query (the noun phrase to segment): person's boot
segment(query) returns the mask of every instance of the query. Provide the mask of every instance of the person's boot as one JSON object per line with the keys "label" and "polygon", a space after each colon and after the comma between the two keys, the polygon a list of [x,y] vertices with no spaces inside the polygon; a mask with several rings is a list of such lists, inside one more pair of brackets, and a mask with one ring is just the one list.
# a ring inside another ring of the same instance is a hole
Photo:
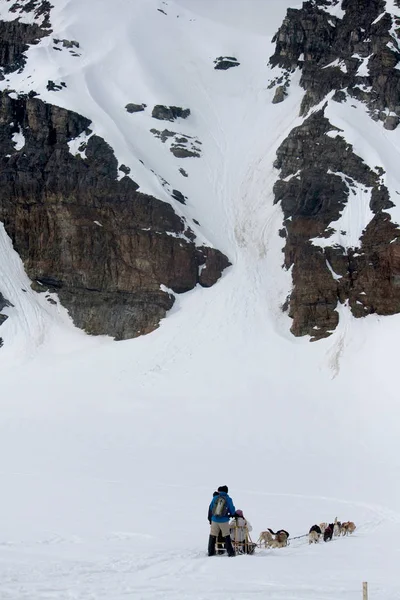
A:
{"label": "person's boot", "polygon": [[232,545],[231,537],[229,535],[225,537],[225,547],[229,556],[231,557],[235,556],[235,552]]}
{"label": "person's boot", "polygon": [[208,556],[212,556],[215,555],[215,548],[216,540],[216,536],[211,535],[209,536],[208,549]]}

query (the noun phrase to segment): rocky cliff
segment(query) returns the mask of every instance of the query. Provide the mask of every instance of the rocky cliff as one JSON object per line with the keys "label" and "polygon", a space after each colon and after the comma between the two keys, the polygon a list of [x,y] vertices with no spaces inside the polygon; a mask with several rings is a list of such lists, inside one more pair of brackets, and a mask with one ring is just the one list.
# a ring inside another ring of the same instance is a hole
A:
{"label": "rocky cliff", "polygon": [[[275,37],[276,50],[269,63],[280,73],[272,84],[276,86],[275,102],[282,102],[290,91],[293,72],[301,70],[300,85],[305,91],[299,112],[304,118],[302,125],[292,130],[278,150],[275,166],[279,171],[279,178],[274,188],[275,201],[281,204],[285,220],[281,235],[285,237],[285,268],[292,268],[293,288],[284,307],[293,319],[292,332],[296,335],[310,335],[314,340],[329,335],[338,324],[337,303],[347,303],[356,318],[373,313],[388,315],[400,312],[400,231],[387,211],[393,206],[389,190],[385,185],[385,173],[381,167],[367,165],[346,140],[342,131],[331,123],[325,114],[331,102],[359,102],[358,110],[364,110],[390,132],[398,126],[400,114],[400,71],[396,68],[400,58],[398,34],[400,18],[387,12],[384,0],[316,0],[303,3],[301,10],[289,9],[282,25]],[[370,212],[370,218],[356,243],[348,243],[349,231],[341,230],[341,218],[346,210],[361,210],[360,205]]]}
{"label": "rocky cliff", "polygon": [[[0,96],[0,219],[20,256],[36,291],[55,290],[77,326],[92,334],[107,334],[119,340],[133,337],[153,331],[174,303],[174,294],[187,291],[199,284],[205,287],[214,285],[230,262],[219,250],[197,245],[195,235],[183,218],[177,215],[171,205],[138,191],[138,186],[118,164],[111,147],[90,130],[90,121],[83,116],[44,102],[34,92],[27,95],[4,92]],[[18,21],[0,22],[0,65],[4,74],[23,68],[25,50],[50,32],[49,14],[50,6],[46,1],[33,0],[13,4],[9,9],[18,15],[30,11],[40,23],[25,24]]]}

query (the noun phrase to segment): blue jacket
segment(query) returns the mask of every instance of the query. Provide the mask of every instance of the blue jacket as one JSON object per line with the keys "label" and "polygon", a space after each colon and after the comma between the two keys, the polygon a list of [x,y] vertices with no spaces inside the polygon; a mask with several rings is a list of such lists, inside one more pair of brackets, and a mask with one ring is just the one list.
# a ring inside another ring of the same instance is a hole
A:
{"label": "blue jacket", "polygon": [[[224,492],[219,492],[219,495],[214,497],[211,502],[209,508],[209,514],[211,514],[211,520],[215,522],[220,523],[228,522],[230,519],[230,517],[234,515],[236,510],[233,504],[232,500],[229,495]],[[220,495],[226,497],[227,504],[228,510],[228,515],[224,517],[220,516],[216,516],[212,514],[213,508],[215,504]]]}

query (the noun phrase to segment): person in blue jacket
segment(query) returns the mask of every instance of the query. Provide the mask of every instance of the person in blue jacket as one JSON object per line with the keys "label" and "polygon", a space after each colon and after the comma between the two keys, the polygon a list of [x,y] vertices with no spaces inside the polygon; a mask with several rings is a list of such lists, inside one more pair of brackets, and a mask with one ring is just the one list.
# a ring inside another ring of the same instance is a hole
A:
{"label": "person in blue jacket", "polygon": [[228,494],[228,486],[220,486],[218,489],[218,495],[214,496],[209,507],[209,516],[211,516],[211,524],[208,548],[208,555],[211,556],[215,555],[215,546],[217,537],[221,531],[221,533],[225,541],[225,547],[229,556],[236,556],[232,544],[230,534],[230,524],[229,526],[230,517],[234,516],[236,510],[232,501],[232,500]]}

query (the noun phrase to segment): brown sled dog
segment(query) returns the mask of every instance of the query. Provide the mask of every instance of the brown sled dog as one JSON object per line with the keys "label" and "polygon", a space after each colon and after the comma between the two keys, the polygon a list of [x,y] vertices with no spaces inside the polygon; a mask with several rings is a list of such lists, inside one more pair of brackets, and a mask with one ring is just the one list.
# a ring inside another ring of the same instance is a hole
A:
{"label": "brown sled dog", "polygon": [[334,525],[333,523],[330,523],[326,528],[323,535],[323,538],[325,542],[332,540],[333,535]]}
{"label": "brown sled dog", "polygon": [[357,526],[353,523],[355,522],[343,522],[341,526],[341,531],[342,535],[346,535],[351,534],[355,531],[356,527]]}

